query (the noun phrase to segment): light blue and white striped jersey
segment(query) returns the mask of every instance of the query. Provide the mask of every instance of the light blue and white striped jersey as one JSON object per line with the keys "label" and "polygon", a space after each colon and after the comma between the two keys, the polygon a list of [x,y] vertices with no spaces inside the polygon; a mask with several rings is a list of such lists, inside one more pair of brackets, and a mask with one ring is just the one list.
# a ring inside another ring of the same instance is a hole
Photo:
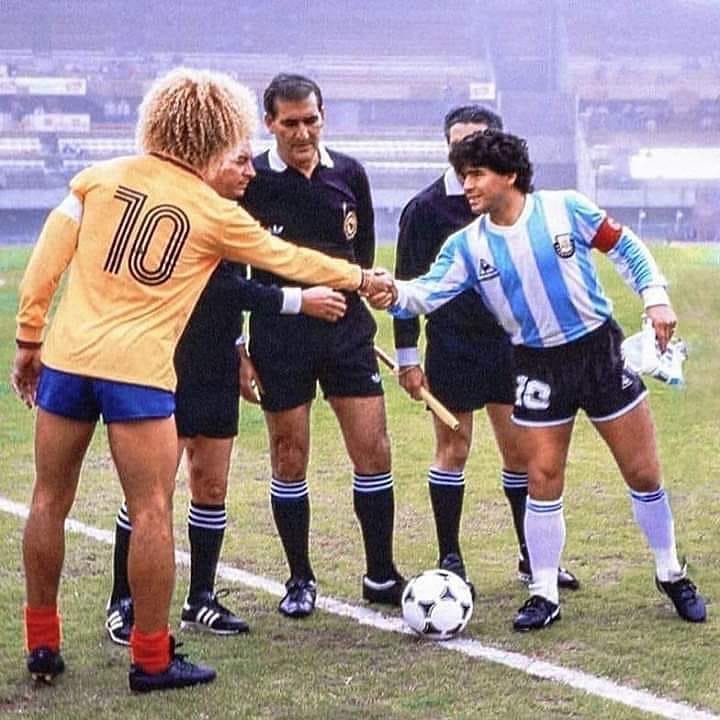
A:
{"label": "light blue and white striped jersey", "polygon": [[510,336],[513,344],[534,347],[559,346],[575,340],[594,330],[612,316],[612,304],[601,286],[591,255],[593,247],[606,253],[633,291],[643,294],[646,306],[668,303],[665,282],[647,248],[631,230],[616,224],[586,197],[575,191],[541,191],[527,195],[524,209],[514,226],[498,226],[486,214],[479,216],[473,223],[450,236],[441,249],[435,262],[426,274],[411,281],[397,281],[398,302],[389,309],[393,317],[404,318],[431,312],[468,288],[474,288]]}

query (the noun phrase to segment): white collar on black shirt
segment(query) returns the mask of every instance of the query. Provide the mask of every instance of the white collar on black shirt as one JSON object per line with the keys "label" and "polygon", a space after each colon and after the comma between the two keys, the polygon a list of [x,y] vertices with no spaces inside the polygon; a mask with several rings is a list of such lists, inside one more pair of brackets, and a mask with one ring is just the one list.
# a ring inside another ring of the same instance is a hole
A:
{"label": "white collar on black shirt", "polygon": [[444,182],[445,192],[447,196],[464,195],[463,185],[455,170],[451,167],[449,167],[444,174]]}
{"label": "white collar on black shirt", "polygon": [[[277,147],[277,143],[274,143],[269,150],[268,160],[270,168],[276,172],[282,172],[287,169],[288,166],[280,156]],[[331,168],[334,167],[334,162],[327,149],[323,143],[320,143],[318,147],[320,162],[321,165]]]}

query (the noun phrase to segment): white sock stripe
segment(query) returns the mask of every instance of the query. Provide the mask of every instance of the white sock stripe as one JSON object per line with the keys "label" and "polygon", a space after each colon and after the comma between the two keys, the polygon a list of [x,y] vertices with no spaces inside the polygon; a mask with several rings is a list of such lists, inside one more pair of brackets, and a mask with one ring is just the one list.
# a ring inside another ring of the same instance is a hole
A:
{"label": "white sock stripe", "polygon": [[214,523],[206,521],[198,521],[192,518],[188,518],[188,525],[194,527],[208,530],[221,531],[226,530],[227,524],[225,520]]}
{"label": "white sock stripe", "polygon": [[201,527],[220,530],[226,528],[227,524],[227,513],[225,509],[214,511],[198,511],[194,506],[190,506],[188,513],[188,524],[197,527]]}
{"label": "white sock stripe", "polygon": [[353,491],[364,494],[368,494],[377,493],[393,489],[393,480],[391,476],[389,480],[383,480],[372,483],[361,483],[353,482]]}
{"label": "white sock stripe", "polygon": [[129,532],[132,531],[132,524],[129,518],[126,502],[123,502],[118,511],[116,518],[116,522],[117,526]]}
{"label": "white sock stripe", "polygon": [[116,520],[116,525],[121,528],[128,532],[132,532],[132,526],[130,522],[128,520],[127,522],[122,520],[118,517]]}
{"label": "white sock stripe", "polygon": [[290,483],[281,482],[273,478],[271,481],[271,497],[280,500],[299,500],[309,496],[309,488],[306,480],[303,480]]}
{"label": "white sock stripe", "polygon": [[651,503],[661,501],[666,497],[665,489],[661,487],[656,491],[648,493],[643,493],[632,490],[629,491],[632,499],[642,503]]}
{"label": "white sock stripe", "polygon": [[222,516],[226,515],[226,507],[223,505],[213,509],[201,508],[191,503],[188,507],[188,513],[194,515],[208,517],[208,518]]}
{"label": "white sock stripe", "polygon": [[527,498],[526,511],[538,514],[545,514],[561,512],[563,508],[563,500],[562,497],[554,501],[541,501]]}
{"label": "white sock stripe", "polygon": [[503,470],[501,474],[502,482],[503,487],[509,489],[528,488],[528,473],[515,473]]}
{"label": "white sock stripe", "polygon": [[465,483],[464,471],[456,472],[442,471],[431,467],[428,473],[428,482],[433,485],[453,486],[458,487],[463,486]]}

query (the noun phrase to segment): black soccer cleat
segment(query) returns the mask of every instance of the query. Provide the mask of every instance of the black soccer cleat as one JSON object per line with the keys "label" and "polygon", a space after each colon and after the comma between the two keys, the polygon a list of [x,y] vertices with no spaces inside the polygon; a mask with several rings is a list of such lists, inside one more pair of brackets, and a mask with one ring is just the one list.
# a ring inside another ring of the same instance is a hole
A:
{"label": "black soccer cleat", "polygon": [[54,651],[44,646],[35,649],[28,654],[27,661],[27,667],[33,679],[37,682],[51,684],[57,676],[64,672],[65,668],[65,663],[59,651]]}
{"label": "black soccer cleat", "polygon": [[128,677],[130,689],[135,692],[142,693],[182,688],[212,682],[216,676],[216,672],[213,668],[192,663],[186,659],[186,655],[175,653],[176,646],[174,638],[170,636],[170,643],[171,660],[167,669],[159,673],[148,673],[137,665],[131,665]]}
{"label": "black soccer cleat", "polygon": [[441,559],[438,565],[439,568],[453,573],[459,576],[469,587],[471,595],[473,601],[475,601],[476,595],[474,585],[467,577],[466,571],[463,560],[459,554],[453,553],[449,553]]}
{"label": "black soccer cleat", "polygon": [[214,593],[210,591],[201,593],[196,601],[191,603],[187,599],[184,604],[181,615],[181,629],[207,632],[217,635],[235,635],[249,632],[249,624],[236,615],[218,601],[218,598],[227,595],[230,591],[226,589],[222,589]]}
{"label": "black soccer cleat", "polygon": [[[576,590],[580,590],[580,583],[575,575],[564,567],[558,567],[558,587],[562,589]],[[527,586],[532,582],[532,575],[529,560],[520,556],[518,563],[518,579]]]}
{"label": "black soccer cleat", "polygon": [[295,619],[305,618],[312,614],[315,608],[317,589],[316,583],[314,579],[304,578],[290,578],[286,583],[286,593],[280,602],[278,608],[280,613],[288,617]]}
{"label": "black soccer cleat", "polygon": [[400,607],[401,603],[402,594],[407,582],[403,576],[393,567],[391,575],[388,579],[377,581],[364,574],[362,582],[362,596],[369,603],[384,604]]}
{"label": "black soccer cleat", "polygon": [[539,595],[532,595],[520,609],[513,622],[513,628],[517,631],[521,632],[539,629],[546,627],[561,618],[560,609],[558,605]]}
{"label": "black soccer cleat", "polygon": [[119,645],[126,646],[130,646],[130,638],[134,617],[132,598],[121,598],[120,600],[108,606],[105,627],[109,637],[113,642]]}
{"label": "black soccer cleat", "polygon": [[700,623],[706,621],[706,609],[705,602],[694,584],[686,575],[677,580],[662,582],[656,576],[655,581],[658,590],[668,596],[672,601],[678,615],[687,622]]}

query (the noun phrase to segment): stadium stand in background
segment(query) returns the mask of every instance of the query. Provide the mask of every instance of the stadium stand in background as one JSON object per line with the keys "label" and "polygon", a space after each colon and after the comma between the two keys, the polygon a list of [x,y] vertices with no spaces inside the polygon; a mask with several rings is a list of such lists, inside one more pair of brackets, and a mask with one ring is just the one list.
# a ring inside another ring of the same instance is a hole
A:
{"label": "stadium stand in background", "polygon": [[[0,241],[31,240],[48,209],[62,199],[68,178],[93,160],[134,151],[132,135],[137,105],[150,80],[176,64],[225,70],[260,92],[272,75],[281,70],[299,71],[318,79],[326,95],[329,143],[364,162],[373,188],[380,238],[394,239],[398,212],[411,195],[435,178],[445,163],[445,147],[435,130],[452,105],[478,101],[502,112],[508,128],[530,140],[539,188],[575,186],[646,236],[669,240],[720,241],[720,54],[707,28],[720,26],[720,7],[712,4],[657,0],[652,15],[635,4],[609,0],[604,4],[507,0],[494,2],[414,3],[412,13],[379,0],[352,3],[347,0],[309,0],[302,6],[281,0],[260,5],[217,0],[202,5],[177,3],[169,14],[164,6],[131,0],[90,3],[84,0],[52,0],[42,3],[5,0],[0,31]],[[266,147],[270,136],[260,134],[256,150]],[[272,19],[278,17],[294,18],[280,28]]]}

